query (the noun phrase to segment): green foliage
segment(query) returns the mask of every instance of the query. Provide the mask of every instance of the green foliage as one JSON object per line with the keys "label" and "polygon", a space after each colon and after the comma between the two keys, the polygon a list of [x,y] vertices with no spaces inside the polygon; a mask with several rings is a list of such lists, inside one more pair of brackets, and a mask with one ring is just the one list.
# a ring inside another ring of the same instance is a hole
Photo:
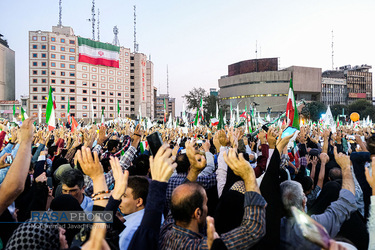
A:
{"label": "green foliage", "polygon": [[191,110],[195,110],[200,107],[199,106],[201,98],[205,99],[207,96],[206,90],[200,87],[201,88],[193,88],[193,89],[189,91],[190,92],[182,97],[187,101],[187,108]]}
{"label": "green foliage", "polygon": [[323,113],[325,113],[327,109],[327,107],[324,103],[320,102],[309,102],[311,103],[307,103],[303,108],[301,112],[302,115],[312,120],[313,121],[318,121]]}
{"label": "green foliage", "polygon": [[335,105],[330,106],[332,114],[335,120],[338,115],[342,115],[343,114],[342,112],[344,108],[344,115],[348,115],[348,110],[346,105],[339,104],[335,104]]}
{"label": "green foliage", "polygon": [[370,101],[368,101],[364,99],[361,99],[354,102],[347,107],[348,111],[348,115],[349,115],[353,112],[357,112],[360,116],[360,119],[367,118],[367,116],[370,116],[370,119],[374,120],[375,118],[375,108]]}

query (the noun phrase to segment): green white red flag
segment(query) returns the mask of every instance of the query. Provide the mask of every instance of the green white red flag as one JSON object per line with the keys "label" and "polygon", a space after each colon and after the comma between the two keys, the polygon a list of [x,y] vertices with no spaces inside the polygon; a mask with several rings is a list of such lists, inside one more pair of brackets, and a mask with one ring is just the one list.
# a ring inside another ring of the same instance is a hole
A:
{"label": "green white red flag", "polygon": [[94,41],[84,38],[78,37],[79,53],[79,62],[89,63],[89,64],[106,66],[119,68],[119,57],[120,47],[110,44]]}
{"label": "green white red flag", "polygon": [[293,86],[292,79],[290,79],[290,83],[288,96],[286,112],[287,124],[288,127],[293,127],[299,130],[300,128],[299,121],[298,112],[295,100]]}
{"label": "green white red flag", "polygon": [[46,111],[46,122],[48,125],[49,132],[56,128],[55,117],[55,110],[56,108],[55,99],[54,99],[52,87],[50,87],[49,94]]}

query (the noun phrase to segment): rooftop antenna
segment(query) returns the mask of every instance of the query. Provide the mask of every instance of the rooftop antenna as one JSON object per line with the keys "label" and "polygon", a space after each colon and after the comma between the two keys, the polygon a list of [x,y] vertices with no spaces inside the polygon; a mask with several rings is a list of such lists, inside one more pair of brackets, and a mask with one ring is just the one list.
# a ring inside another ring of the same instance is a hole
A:
{"label": "rooftop antenna", "polygon": [[138,51],[138,45],[136,41],[136,5],[134,5],[134,53],[137,53]]}
{"label": "rooftop antenna", "polygon": [[100,41],[100,18],[99,20],[100,12],[98,7],[98,12],[97,16],[98,14],[97,27],[97,40]]}
{"label": "rooftop antenna", "polygon": [[62,0],[59,0],[59,19],[58,26],[61,27],[62,25]]}
{"label": "rooftop antenna", "polygon": [[169,81],[168,68],[168,64],[167,67],[167,94],[169,98]]}
{"label": "rooftop antenna", "polygon": [[91,18],[92,24],[92,40],[95,40],[95,0],[92,0],[92,20]]}
{"label": "rooftop antenna", "polygon": [[332,31],[332,46],[331,44],[332,49],[332,71],[334,69],[333,58],[334,54],[333,53],[334,52],[333,49],[333,29]]}
{"label": "rooftop antenna", "polygon": [[119,43],[118,34],[119,32],[117,26],[114,26],[113,31],[114,35],[115,35],[114,37],[113,44],[117,46],[120,46],[120,41]]}
{"label": "rooftop antenna", "polygon": [[258,53],[257,48],[257,39],[256,42],[256,51],[255,49],[256,58],[257,60],[257,51]]}

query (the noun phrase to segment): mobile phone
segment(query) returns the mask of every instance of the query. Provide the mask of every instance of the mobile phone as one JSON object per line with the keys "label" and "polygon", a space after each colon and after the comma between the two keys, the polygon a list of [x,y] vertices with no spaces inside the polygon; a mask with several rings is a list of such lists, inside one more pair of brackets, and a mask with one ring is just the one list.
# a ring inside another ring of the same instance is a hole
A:
{"label": "mobile phone", "polygon": [[266,125],[266,124],[262,126],[262,129],[266,132],[268,132],[269,129]]}
{"label": "mobile phone", "polygon": [[13,160],[12,156],[10,155],[9,154],[6,158],[5,163],[8,164],[12,164]]}
{"label": "mobile phone", "polygon": [[153,155],[155,156],[158,150],[162,145],[163,143],[161,135],[157,130],[156,132],[155,132],[148,136],[146,138],[152,154]]}
{"label": "mobile phone", "polygon": [[328,233],[324,227],[309,216],[305,213],[293,206],[291,209],[292,214],[296,221],[296,222],[300,229],[305,239],[325,249],[329,249],[329,245],[330,237]]}
{"label": "mobile phone", "polygon": [[281,138],[283,138],[287,136],[289,136],[293,134],[297,131],[297,129],[292,127],[287,127],[289,128],[286,128],[283,132],[281,136]]}

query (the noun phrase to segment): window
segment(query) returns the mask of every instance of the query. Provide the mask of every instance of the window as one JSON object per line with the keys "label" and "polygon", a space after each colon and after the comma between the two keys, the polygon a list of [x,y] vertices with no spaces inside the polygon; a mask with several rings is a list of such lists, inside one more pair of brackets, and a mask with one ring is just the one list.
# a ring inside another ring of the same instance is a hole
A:
{"label": "window", "polygon": [[70,56],[69,59],[69,60],[73,60],[74,62],[75,58],[74,56]]}
{"label": "window", "polygon": [[87,94],[87,90],[85,88],[83,91],[83,94]]}
{"label": "window", "polygon": [[65,76],[65,72],[61,72],[61,76]]}
{"label": "window", "polygon": [[103,91],[102,90],[101,95],[105,95],[105,91]]}
{"label": "window", "polygon": [[33,89],[33,92],[37,92],[37,88],[35,86]]}
{"label": "window", "polygon": [[85,105],[82,106],[83,109],[87,109],[87,106]]}
{"label": "window", "polygon": [[101,84],[101,88],[105,88],[107,86],[105,84]]}
{"label": "window", "polygon": [[42,49],[46,49],[46,45],[42,45],[42,47],[41,45]]}
{"label": "window", "polygon": [[56,41],[55,37],[51,37],[51,41],[55,42]]}
{"label": "window", "polygon": [[46,62],[42,62],[42,64],[41,62],[42,66],[46,66]]}
{"label": "window", "polygon": [[108,72],[111,74],[113,74],[113,71],[111,70]]}
{"label": "window", "polygon": [[70,52],[75,52],[75,49],[74,48],[70,48]]}
{"label": "window", "polygon": [[65,64],[63,63],[61,63],[60,66],[61,68],[65,68]]}
{"label": "window", "polygon": [[118,93],[118,96],[121,96],[121,93]]}
{"label": "window", "polygon": [[65,39],[61,38],[60,41],[61,43],[65,43]]}
{"label": "window", "polygon": [[51,75],[55,75],[57,73],[55,71],[51,71]]}
{"label": "window", "polygon": [[96,94],[96,91],[94,90],[93,89],[92,94]]}
{"label": "window", "polygon": [[51,67],[55,67],[56,65],[53,61],[51,64]]}
{"label": "window", "polygon": [[42,36],[41,39],[42,41],[46,41],[46,37],[44,36]]}
{"label": "window", "polygon": [[110,96],[113,96],[115,94],[112,92],[110,92]]}
{"label": "window", "polygon": [[44,53],[41,54],[42,58],[46,58],[46,54]]}
{"label": "window", "polygon": [[[52,91],[55,92],[55,88],[52,88]],[[44,100],[44,97],[43,98]]]}
{"label": "window", "polygon": [[37,75],[37,70],[34,70],[32,71],[33,75]]}
{"label": "window", "polygon": [[87,74],[83,74],[82,76],[83,78],[87,78]]}
{"label": "window", "polygon": [[74,83],[76,82],[71,80],[70,83],[72,85],[76,84]]}
{"label": "window", "polygon": [[63,101],[65,101],[65,96],[62,96],[61,99]]}
{"label": "window", "polygon": [[33,106],[33,109],[37,109],[37,105],[35,103]]}
{"label": "window", "polygon": [[111,105],[110,110],[113,110],[113,107]]}
{"label": "window", "polygon": [[125,55],[128,56],[129,54],[130,53],[126,52]]}
{"label": "window", "polygon": [[70,76],[73,77],[75,76],[75,73],[70,73]]}
{"label": "window", "polygon": [[70,40],[69,43],[71,44],[75,44],[75,40]]}
{"label": "window", "polygon": [[46,71],[44,69],[42,72],[42,75],[46,75]]}
{"label": "window", "polygon": [[37,45],[33,45],[32,47],[33,49],[37,49]]}
{"label": "window", "polygon": [[65,93],[65,88],[61,88],[61,92]]}
{"label": "window", "polygon": [[37,100],[38,99],[37,96],[33,96],[33,100]]}
{"label": "window", "polygon": [[104,103],[105,101],[105,99],[101,99],[101,102]]}
{"label": "window", "polygon": [[70,97],[71,102],[72,101],[75,101],[75,97]]}
{"label": "window", "polygon": [[85,66],[82,67],[83,70],[87,70],[87,67]]}
{"label": "window", "polygon": [[113,99],[110,99],[110,103],[113,103]]}
{"label": "window", "polygon": [[86,103],[87,99],[86,96],[85,98],[84,96],[83,101],[85,101]]}
{"label": "window", "polygon": [[74,69],[75,67],[75,65],[71,64],[70,63],[69,68]]}
{"label": "window", "polygon": [[[95,102],[97,101],[96,98],[93,98],[92,101]],[[96,109],[96,106],[94,106],[94,109]]]}
{"label": "window", "polygon": [[92,87],[96,87],[96,83],[92,83]]}
{"label": "window", "polygon": [[37,53],[33,53],[32,56],[33,58],[37,58]]}
{"label": "window", "polygon": [[46,88],[44,87],[42,87],[42,92],[46,92]]}
{"label": "window", "polygon": [[66,56],[62,55],[59,57],[63,60],[65,60],[65,57]]}
{"label": "window", "polygon": [[37,83],[37,79],[33,79],[33,83]]}
{"label": "window", "polygon": [[46,79],[42,79],[42,83],[46,83]]}
{"label": "window", "polygon": [[94,75],[91,77],[94,79],[98,78]]}
{"label": "window", "polygon": [[37,62],[33,62],[33,66],[37,66]]}
{"label": "window", "polygon": [[96,68],[92,68],[92,71],[95,72],[98,70]]}
{"label": "window", "polygon": [[38,39],[36,38],[38,37],[34,36],[33,35],[32,40],[36,41]]}
{"label": "window", "polygon": [[82,84],[83,86],[87,86],[87,82],[83,82]]}
{"label": "window", "polygon": [[70,93],[75,93],[75,89],[70,89]]}
{"label": "window", "polygon": [[55,46],[51,46],[51,50],[55,50]]}
{"label": "window", "polygon": [[65,105],[61,105],[61,109],[65,109]]}
{"label": "window", "polygon": [[[75,105],[71,105],[71,109],[75,109]],[[72,115],[73,115],[73,114],[72,113]]]}
{"label": "window", "polygon": [[101,73],[105,73],[105,70],[103,69],[102,68]]}
{"label": "window", "polygon": [[56,55],[55,54],[51,54],[51,58],[56,58]]}
{"label": "window", "polygon": [[51,79],[51,83],[53,83],[54,84],[56,80],[55,79]]}
{"label": "window", "polygon": [[61,80],[61,84],[65,84],[65,80]]}
{"label": "window", "polygon": [[65,47],[60,47],[61,52],[62,51],[65,51]]}
{"label": "window", "polygon": [[46,104],[42,104],[42,108],[45,109],[46,109]]}

